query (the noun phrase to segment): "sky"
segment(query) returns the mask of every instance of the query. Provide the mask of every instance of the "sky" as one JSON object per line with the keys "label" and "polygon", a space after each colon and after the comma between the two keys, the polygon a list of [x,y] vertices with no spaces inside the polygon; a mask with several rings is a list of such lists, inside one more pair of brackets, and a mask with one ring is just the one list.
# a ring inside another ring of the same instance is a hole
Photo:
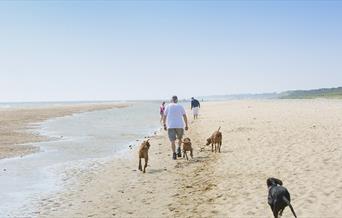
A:
{"label": "sky", "polygon": [[342,1],[82,1],[0,1],[0,102],[27,101],[123,100],[150,99],[168,99],[173,95],[177,95],[181,98],[206,95],[277,92],[296,89],[307,89],[342,86]]}

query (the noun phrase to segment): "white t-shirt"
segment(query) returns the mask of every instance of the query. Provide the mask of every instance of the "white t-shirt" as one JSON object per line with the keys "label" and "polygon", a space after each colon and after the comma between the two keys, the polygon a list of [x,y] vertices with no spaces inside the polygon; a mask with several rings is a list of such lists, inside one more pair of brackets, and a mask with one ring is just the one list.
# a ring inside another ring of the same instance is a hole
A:
{"label": "white t-shirt", "polygon": [[182,105],[174,103],[170,103],[166,108],[164,112],[165,117],[166,115],[167,121],[167,128],[184,128],[184,124],[183,117],[186,113],[184,108]]}

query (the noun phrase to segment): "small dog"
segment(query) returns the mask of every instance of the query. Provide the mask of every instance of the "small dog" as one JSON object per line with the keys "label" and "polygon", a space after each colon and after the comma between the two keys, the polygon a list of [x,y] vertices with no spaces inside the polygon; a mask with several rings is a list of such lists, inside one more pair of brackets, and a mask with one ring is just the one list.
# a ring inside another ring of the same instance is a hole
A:
{"label": "small dog", "polygon": [[270,206],[274,216],[274,218],[278,218],[278,215],[282,216],[283,211],[287,205],[288,206],[289,206],[294,216],[297,218],[297,217],[291,204],[290,203],[290,195],[288,191],[284,186],[283,188],[283,183],[281,180],[274,178],[269,178],[267,179],[268,195],[268,203]]}
{"label": "small dog", "polygon": [[210,138],[207,139],[207,141],[206,145],[210,145],[211,143],[212,147],[212,152],[214,152],[214,146],[215,148],[215,154],[218,149],[219,154],[220,153],[222,142],[222,133],[219,131],[221,127],[219,127],[219,129],[212,134]]}
{"label": "small dog", "polygon": [[185,156],[188,161],[187,151],[190,151],[190,155],[192,159],[193,157],[193,153],[192,144],[190,138],[184,138],[183,142],[182,140],[183,146],[183,159]]}
{"label": "small dog", "polygon": [[[141,146],[140,144],[139,153],[139,165],[138,169],[144,173],[146,172],[145,170],[147,166],[148,160],[148,151],[150,147],[149,139],[147,140],[142,142]],[[141,160],[143,157],[145,160],[144,170],[143,168],[142,170]]]}

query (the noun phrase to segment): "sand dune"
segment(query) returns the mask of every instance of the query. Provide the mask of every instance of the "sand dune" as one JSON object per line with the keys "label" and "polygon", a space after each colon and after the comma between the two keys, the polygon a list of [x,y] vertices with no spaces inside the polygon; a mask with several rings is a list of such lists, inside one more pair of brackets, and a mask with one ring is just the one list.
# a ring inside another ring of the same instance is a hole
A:
{"label": "sand dune", "polygon": [[[200,119],[192,123],[187,134],[193,141],[195,151],[193,160],[171,160],[170,147],[164,132],[151,140],[150,163],[146,174],[138,173],[137,150],[131,150],[128,157],[115,158],[107,162],[94,164],[86,170],[72,170],[64,176],[69,182],[65,190],[41,200],[35,214],[44,217],[167,217],[273,217],[267,202],[266,179],[271,176],[281,178],[291,194],[293,205],[298,217],[342,217],[341,207],[342,197],[342,101],[326,100],[277,100],[275,101],[234,101],[218,103],[204,103]],[[222,154],[212,153],[208,146],[200,153],[200,148],[204,146],[205,140],[220,125],[223,132]],[[284,212],[283,217],[293,217],[288,207]]]}

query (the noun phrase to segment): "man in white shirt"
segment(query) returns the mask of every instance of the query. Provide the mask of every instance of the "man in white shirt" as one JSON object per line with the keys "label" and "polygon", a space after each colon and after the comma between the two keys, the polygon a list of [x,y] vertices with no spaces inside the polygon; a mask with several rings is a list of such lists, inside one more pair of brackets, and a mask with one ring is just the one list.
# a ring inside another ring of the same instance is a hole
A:
{"label": "man in white shirt", "polygon": [[[165,108],[163,121],[164,125],[164,129],[168,131],[168,136],[171,143],[171,147],[173,152],[173,157],[174,161],[177,157],[181,157],[181,149],[182,139],[184,132],[184,123],[185,125],[185,130],[188,130],[188,125],[186,113],[184,108],[182,105],[178,104],[178,100],[177,96],[173,96],[172,98],[172,102]],[[176,155],[175,142],[177,138],[178,140],[178,146],[177,153]]]}

